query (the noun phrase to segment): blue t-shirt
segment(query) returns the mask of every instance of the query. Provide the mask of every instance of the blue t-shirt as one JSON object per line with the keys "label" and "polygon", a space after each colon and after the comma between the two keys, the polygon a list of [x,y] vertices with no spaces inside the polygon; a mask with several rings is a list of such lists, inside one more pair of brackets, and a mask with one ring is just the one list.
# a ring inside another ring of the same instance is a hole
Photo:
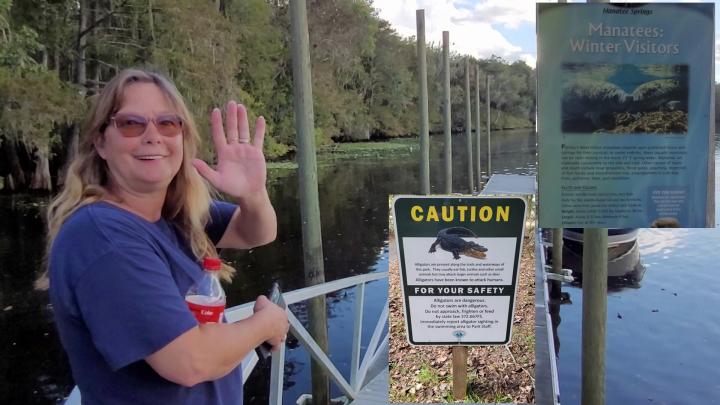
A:
{"label": "blue t-shirt", "polygon": [[[69,358],[74,378],[80,388],[83,404],[242,404],[242,375],[240,366],[219,380],[197,384],[189,389],[162,378],[143,360],[198,324],[184,301],[185,292],[202,274],[202,268],[195,260],[187,243],[169,222],[162,219],[154,223],[106,202],[97,202],[80,208],[65,221],[53,243],[49,257],[51,286],[50,296],[60,337]],[[237,206],[215,201],[210,208],[211,220],[205,230],[213,243],[217,243],[222,236]]]}

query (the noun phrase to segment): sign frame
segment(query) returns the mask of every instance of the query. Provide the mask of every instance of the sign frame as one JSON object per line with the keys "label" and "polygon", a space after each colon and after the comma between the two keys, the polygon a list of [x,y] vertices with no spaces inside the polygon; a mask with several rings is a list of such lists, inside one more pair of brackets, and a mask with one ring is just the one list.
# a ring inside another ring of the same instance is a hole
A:
{"label": "sign frame", "polygon": [[[507,344],[511,338],[528,206],[528,202],[523,197],[509,196],[408,195],[391,195],[391,209],[399,267],[407,342],[412,345],[465,346]],[[441,246],[438,233],[442,231],[461,232],[458,228],[471,231],[476,239],[471,241],[468,233],[463,238],[464,243],[484,242],[487,246],[482,253],[475,253],[483,258],[465,256]],[[455,272],[442,274],[442,280],[433,276],[432,285],[426,283],[430,275],[439,276],[434,265],[446,269],[454,268]],[[492,284],[478,282],[480,276],[473,280],[470,275],[481,266],[486,267],[483,271],[485,281],[492,280]],[[500,257],[511,260],[512,264],[484,261],[484,252],[498,262]],[[432,333],[450,333],[428,339],[428,328],[436,329]],[[425,323],[434,325],[419,326],[423,323],[422,316],[436,310]],[[462,321],[471,331],[453,327]],[[432,263],[413,262],[419,257]],[[454,280],[444,274],[458,275]],[[431,207],[435,207],[437,216],[433,215]],[[507,297],[509,302],[497,305]],[[452,220],[449,212],[454,207]],[[417,220],[421,216],[428,221]],[[412,212],[406,210],[408,203]],[[441,309],[431,309],[433,305]]]}

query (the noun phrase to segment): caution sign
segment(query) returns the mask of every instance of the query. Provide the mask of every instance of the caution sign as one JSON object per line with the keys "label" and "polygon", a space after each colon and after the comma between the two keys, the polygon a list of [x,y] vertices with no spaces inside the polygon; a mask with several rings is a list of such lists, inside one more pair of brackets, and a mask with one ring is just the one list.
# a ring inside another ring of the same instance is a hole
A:
{"label": "caution sign", "polygon": [[524,229],[526,205],[522,198],[464,197],[440,196],[396,196],[393,202],[392,212],[394,220],[397,248],[399,254],[408,342],[417,345],[481,345],[504,344],[510,341],[515,297]]}

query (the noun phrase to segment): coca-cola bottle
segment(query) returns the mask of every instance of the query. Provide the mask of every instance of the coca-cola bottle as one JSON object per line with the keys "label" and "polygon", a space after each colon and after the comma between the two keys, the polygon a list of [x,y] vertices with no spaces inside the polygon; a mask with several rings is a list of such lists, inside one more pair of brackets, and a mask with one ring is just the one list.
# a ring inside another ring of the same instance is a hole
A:
{"label": "coca-cola bottle", "polygon": [[200,324],[220,322],[226,303],[226,298],[218,277],[218,273],[221,268],[221,260],[217,258],[205,257],[203,260],[203,265],[204,273],[201,279],[190,287],[186,294],[185,298],[188,306]]}

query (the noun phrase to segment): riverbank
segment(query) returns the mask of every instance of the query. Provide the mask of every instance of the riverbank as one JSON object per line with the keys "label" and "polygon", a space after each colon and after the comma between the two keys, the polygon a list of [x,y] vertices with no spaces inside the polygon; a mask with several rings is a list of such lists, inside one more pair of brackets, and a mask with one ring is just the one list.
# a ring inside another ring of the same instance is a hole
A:
{"label": "riverbank", "polygon": [[[534,327],[535,322],[534,307],[535,283],[534,268],[535,264],[533,231],[527,231],[520,265],[519,288],[516,298],[512,338],[509,345],[477,347],[470,347],[468,351],[468,389],[466,402],[496,403],[503,402],[534,403],[535,332]],[[411,346],[407,341],[397,254],[394,250],[395,242],[391,234],[389,272],[390,285],[389,292],[390,348],[389,352],[390,374],[390,402],[431,403],[455,402],[452,393],[452,352],[450,346]]]}
{"label": "riverbank", "polygon": [[[318,148],[317,153],[317,160],[319,165],[345,159],[372,158],[379,158],[409,156],[419,148],[417,138],[398,138],[385,141],[360,142],[346,143],[336,143]],[[297,169],[298,164],[293,160],[268,161],[267,166],[269,170],[292,170]]]}
{"label": "riverbank", "polygon": [[[318,165],[333,163],[339,160],[365,158],[363,159],[408,157],[419,150],[419,140],[417,136],[409,136],[411,137],[394,138],[386,140],[357,142],[349,142],[335,143],[317,148],[317,157]],[[286,160],[270,161],[267,164],[268,169],[277,171],[297,169],[298,165],[293,159]],[[525,131],[531,131],[535,128],[526,128],[521,127],[502,130],[502,132]],[[453,133],[454,137],[465,137],[464,133]],[[442,137],[442,134],[431,134],[431,138]],[[484,139],[485,135],[483,132],[482,136]],[[499,130],[493,129],[493,131],[501,131]]]}

